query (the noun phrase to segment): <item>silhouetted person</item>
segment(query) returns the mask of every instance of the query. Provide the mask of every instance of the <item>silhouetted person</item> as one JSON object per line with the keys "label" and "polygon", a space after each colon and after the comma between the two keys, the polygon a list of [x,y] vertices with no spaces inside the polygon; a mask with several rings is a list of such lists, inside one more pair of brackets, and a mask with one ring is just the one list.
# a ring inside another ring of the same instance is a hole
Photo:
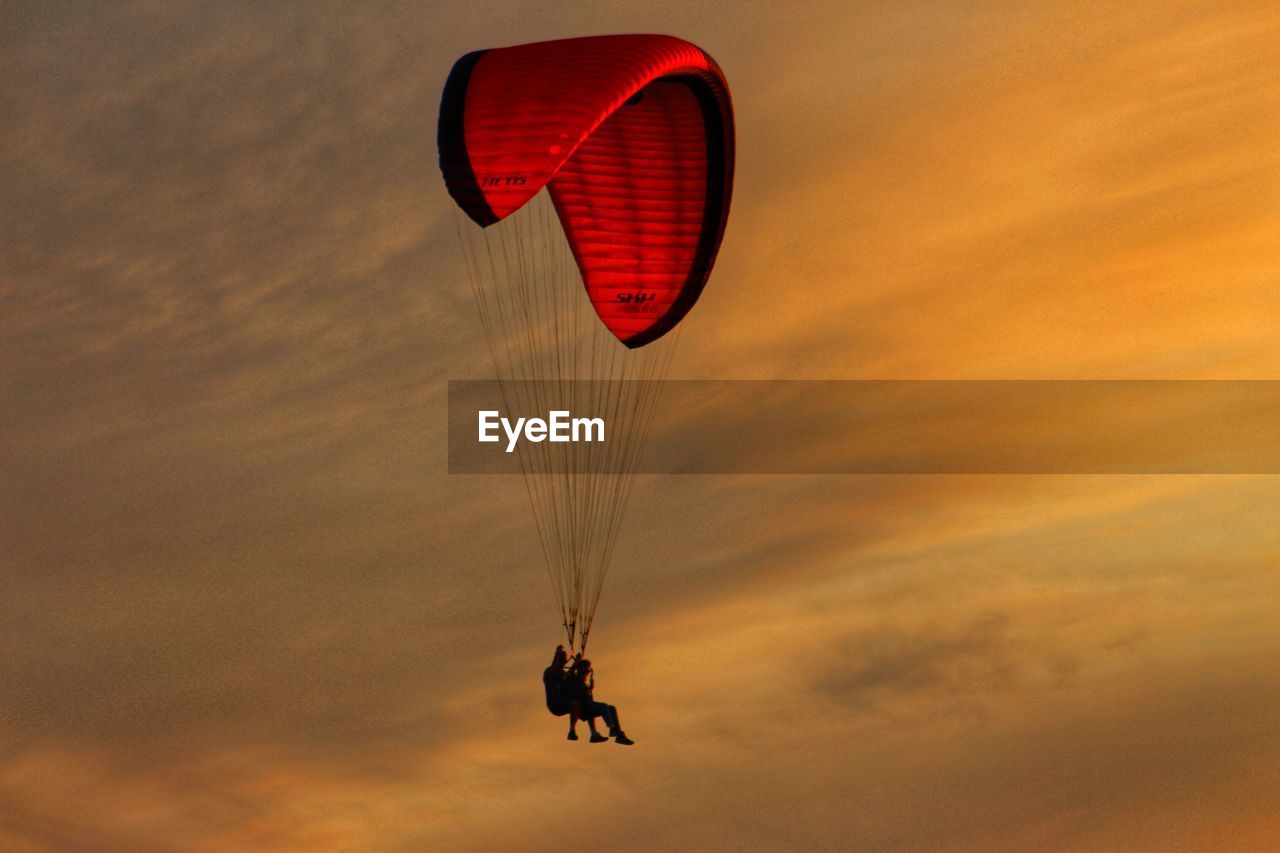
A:
{"label": "silhouetted person", "polygon": [[561,694],[569,706],[570,724],[568,739],[577,740],[575,726],[578,719],[586,720],[592,732],[591,743],[605,742],[609,737],[600,735],[595,726],[596,717],[603,719],[616,743],[626,745],[633,744],[620,727],[616,706],[593,700],[594,676],[589,659],[578,659],[569,669],[564,678]]}
{"label": "silhouetted person", "polygon": [[549,712],[556,716],[562,716],[571,713],[570,701],[565,693],[566,670],[568,656],[562,645],[557,645],[550,665],[544,670],[543,680],[546,697],[546,704]]}

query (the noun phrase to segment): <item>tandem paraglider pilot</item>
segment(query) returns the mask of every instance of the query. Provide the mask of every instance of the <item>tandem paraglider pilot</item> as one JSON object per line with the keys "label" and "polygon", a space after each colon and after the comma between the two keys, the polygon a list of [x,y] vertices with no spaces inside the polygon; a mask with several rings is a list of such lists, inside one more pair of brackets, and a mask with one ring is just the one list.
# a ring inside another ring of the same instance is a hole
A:
{"label": "tandem paraglider pilot", "polygon": [[[591,731],[590,743],[605,743],[611,736],[617,744],[630,745],[634,743],[621,729],[616,706],[593,700],[594,677],[589,660],[578,658],[570,663],[569,656],[562,645],[557,645],[550,665],[544,670],[543,677],[547,708],[554,716],[570,716],[567,739],[573,741],[579,740],[576,730],[577,720],[586,720]],[[608,737],[599,733],[596,726],[596,718],[602,719],[608,728]]]}

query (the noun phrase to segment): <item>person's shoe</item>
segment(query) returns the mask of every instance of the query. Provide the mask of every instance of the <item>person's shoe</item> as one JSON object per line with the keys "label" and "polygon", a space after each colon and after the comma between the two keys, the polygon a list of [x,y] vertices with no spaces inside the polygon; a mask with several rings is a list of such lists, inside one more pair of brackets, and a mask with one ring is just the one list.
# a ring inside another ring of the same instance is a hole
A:
{"label": "person's shoe", "polygon": [[590,739],[590,743],[598,743],[607,742],[609,738],[596,732],[593,732]]}
{"label": "person's shoe", "polygon": [[570,731],[567,736],[567,740],[571,741],[575,741],[579,740],[579,738],[575,731]]}
{"label": "person's shoe", "polygon": [[632,745],[635,743],[626,736],[624,732],[620,731],[614,737],[615,743],[623,745]]}

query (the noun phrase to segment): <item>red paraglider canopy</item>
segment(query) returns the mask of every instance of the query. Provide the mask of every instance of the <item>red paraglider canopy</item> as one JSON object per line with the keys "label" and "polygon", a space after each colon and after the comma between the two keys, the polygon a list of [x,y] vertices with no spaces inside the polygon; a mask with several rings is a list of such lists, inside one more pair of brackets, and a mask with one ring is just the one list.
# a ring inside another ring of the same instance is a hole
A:
{"label": "red paraglider canopy", "polygon": [[617,35],[560,40],[473,52],[457,61],[447,82],[441,106],[438,135],[441,167],[450,195],[481,227],[494,224],[521,207],[547,186],[595,310],[611,332],[630,348],[640,347],[661,337],[685,317],[705,286],[723,235],[731,194],[734,157],[732,102],[721,70],[705,52],[680,38],[658,35]]}

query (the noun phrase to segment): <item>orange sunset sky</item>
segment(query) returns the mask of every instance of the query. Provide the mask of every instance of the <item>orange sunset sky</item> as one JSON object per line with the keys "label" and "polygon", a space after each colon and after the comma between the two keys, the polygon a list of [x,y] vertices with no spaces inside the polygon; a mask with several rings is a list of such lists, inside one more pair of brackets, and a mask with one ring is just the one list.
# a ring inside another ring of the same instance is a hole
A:
{"label": "orange sunset sky", "polygon": [[646,477],[639,479],[591,641],[600,694],[618,705],[635,748],[567,743],[537,684],[559,627],[520,480],[446,474],[446,380],[489,377],[491,368],[435,158],[435,120],[443,81],[458,54],[503,44],[609,32],[670,32],[708,49],[734,91],[739,145],[734,207],[716,272],[684,327],[672,378],[1280,379],[1280,8],[1271,2],[822,2],[0,3],[0,850],[104,851],[568,849],[987,851],[1280,849],[1280,478],[1273,476]]}

